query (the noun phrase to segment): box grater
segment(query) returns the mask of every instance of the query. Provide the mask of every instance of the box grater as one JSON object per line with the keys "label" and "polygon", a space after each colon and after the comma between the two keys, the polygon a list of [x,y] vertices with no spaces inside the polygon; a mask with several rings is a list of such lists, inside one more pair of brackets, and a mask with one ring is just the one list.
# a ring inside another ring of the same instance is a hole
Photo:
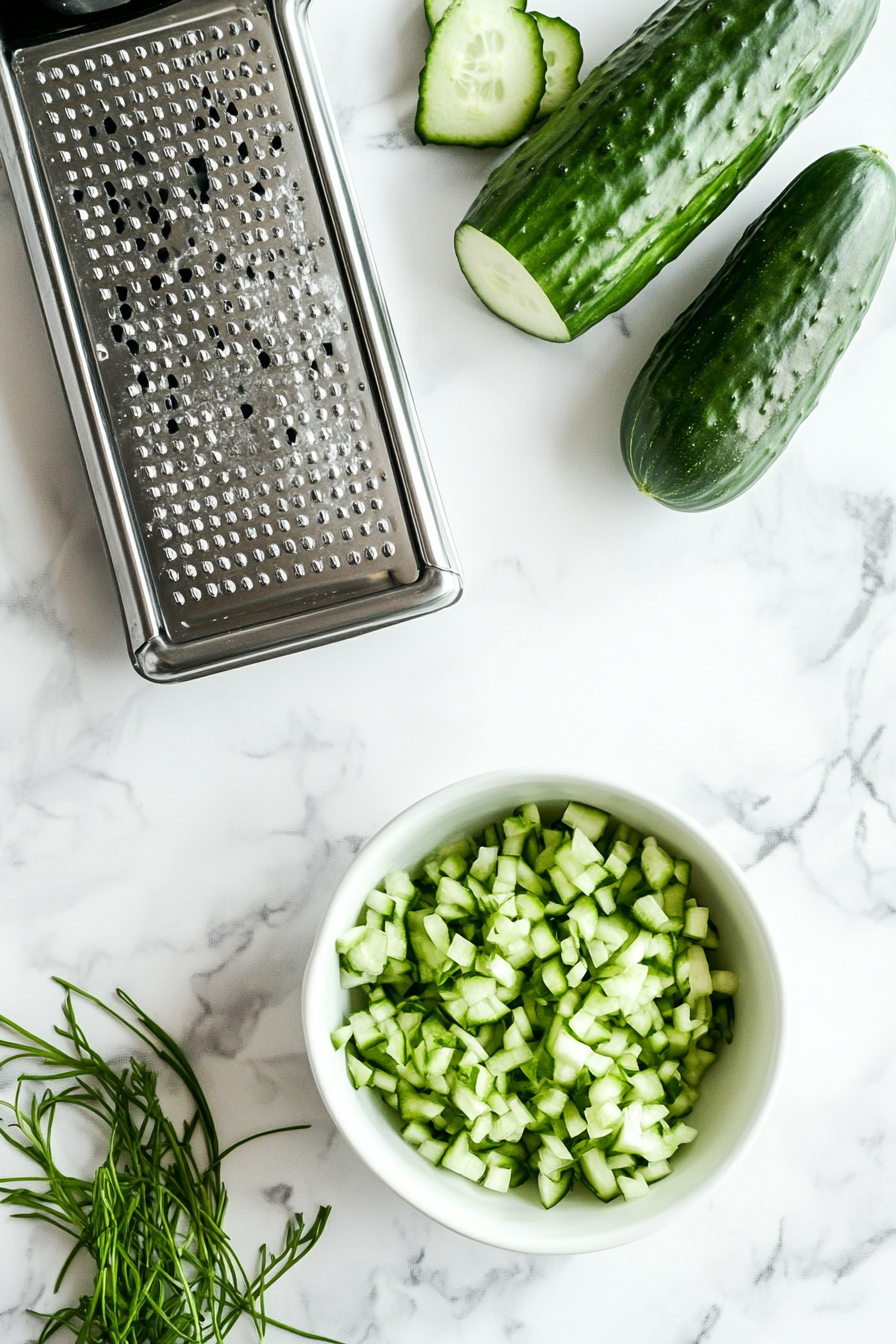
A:
{"label": "box grater", "polygon": [[443,607],[459,597],[462,583],[383,300],[368,254],[310,37],[307,0],[181,1],[160,4],[137,0],[0,0],[0,144],[117,583],[134,665],[152,681],[179,680],[341,638]]}

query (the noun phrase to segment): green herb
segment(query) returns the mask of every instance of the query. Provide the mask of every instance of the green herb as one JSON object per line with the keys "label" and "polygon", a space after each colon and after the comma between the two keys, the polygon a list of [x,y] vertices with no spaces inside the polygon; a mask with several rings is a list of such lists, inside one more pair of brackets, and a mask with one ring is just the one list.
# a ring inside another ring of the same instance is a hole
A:
{"label": "green herb", "polygon": [[[79,988],[59,979],[65,991],[64,1026],[54,1029],[66,1046],[45,1041],[0,1014],[0,1023],[18,1039],[0,1039],[0,1069],[24,1065],[14,1100],[0,1102],[13,1116],[0,1131],[6,1142],[40,1168],[40,1175],[0,1177],[1,1202],[21,1209],[12,1216],[43,1221],[75,1239],[54,1287],[57,1292],[78,1254],[85,1251],[95,1265],[93,1288],[74,1305],[45,1314],[40,1344],[65,1327],[83,1344],[201,1344],[222,1340],[245,1314],[261,1340],[269,1324],[310,1339],[327,1339],[269,1317],[264,1303],[267,1290],[314,1247],[325,1227],[331,1209],[322,1207],[309,1227],[299,1213],[287,1225],[283,1249],[276,1254],[261,1246],[258,1272],[251,1279],[240,1262],[222,1225],[228,1198],[221,1174],[221,1161],[238,1146],[265,1135],[255,1134],[221,1151],[208,1101],[181,1047],[119,989],[118,996],[136,1016],[138,1026]],[[89,1043],[75,1015],[72,994],[90,1001],[128,1028],[182,1082],[195,1109],[179,1134],[158,1101],[158,1073],[135,1057],[120,1071],[107,1062]],[[53,1128],[69,1107],[93,1117],[108,1133],[108,1153],[90,1180],[64,1173],[53,1155]],[[264,1132],[268,1134],[305,1129],[308,1125],[290,1125]]]}

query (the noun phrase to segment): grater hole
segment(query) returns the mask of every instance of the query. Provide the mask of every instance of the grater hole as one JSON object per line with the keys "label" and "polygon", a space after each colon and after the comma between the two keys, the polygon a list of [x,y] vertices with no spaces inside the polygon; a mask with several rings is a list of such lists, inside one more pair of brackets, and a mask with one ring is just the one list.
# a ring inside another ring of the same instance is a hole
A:
{"label": "grater hole", "polygon": [[136,149],[132,151],[132,159],[135,164],[140,167],[146,166],[146,158]]}
{"label": "grater hole", "polygon": [[240,407],[243,417],[248,420],[254,413],[254,406],[248,403],[243,403]]}
{"label": "grater hole", "polygon": [[[195,192],[198,192],[200,203],[208,205],[209,199],[210,186],[208,165],[204,157],[197,157],[189,160],[189,166],[195,178]],[[160,193],[164,201],[165,196]]]}
{"label": "grater hole", "polygon": [[104,129],[109,135],[114,134],[117,129],[117,124],[111,116],[108,116],[104,119],[103,124]]}

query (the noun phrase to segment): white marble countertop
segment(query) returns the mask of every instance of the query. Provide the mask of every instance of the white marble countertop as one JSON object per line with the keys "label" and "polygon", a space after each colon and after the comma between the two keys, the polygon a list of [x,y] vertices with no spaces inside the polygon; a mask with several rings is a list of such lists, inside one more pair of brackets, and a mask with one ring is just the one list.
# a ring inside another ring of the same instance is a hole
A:
{"label": "white marble countertop", "polygon": [[[678,516],[637,495],[619,458],[618,422],[626,391],[657,337],[704,284],[747,224],[808,161],[834,147],[869,141],[892,153],[896,6],[885,10],[861,60],[724,215],[623,312],[564,349],[536,342],[490,316],[469,291],[452,258],[451,233],[494,161],[491,153],[419,147],[410,128],[426,25],[414,0],[331,0],[315,17],[320,51],[371,240],[466,575],[465,597],[453,610],[355,640],[173,688],[145,684],[132,672],[72,432],[5,186],[0,194],[0,630],[1,1010],[40,1030],[57,1020],[59,973],[104,996],[121,984],[186,1043],[220,1110],[224,1136],[307,1118],[314,1129],[239,1152],[228,1169],[239,1244],[278,1237],[286,1208],[334,1207],[322,1244],[279,1290],[278,1314],[344,1341],[398,1344],[624,1338],[627,1344],[834,1344],[891,1339],[896,1220],[896,1069],[893,1049],[896,886],[896,638],[892,384],[896,358],[896,264],[815,412],[780,463],[744,498],[716,513]],[[610,1253],[566,1259],[528,1258],[477,1246],[431,1223],[395,1198],[341,1142],[312,1087],[302,1042],[299,982],[318,918],[336,880],[361,841],[412,800],[467,773],[526,762],[617,776],[663,795],[696,815],[748,870],[782,958],[791,1042],[780,1096],[756,1145],[716,1191],[664,1235]],[[14,1342],[34,1337],[26,1307],[46,1306],[61,1247],[42,1229],[0,1217],[0,1336]],[[650,0],[567,1],[563,15],[581,27],[588,65],[596,62],[651,10]]]}

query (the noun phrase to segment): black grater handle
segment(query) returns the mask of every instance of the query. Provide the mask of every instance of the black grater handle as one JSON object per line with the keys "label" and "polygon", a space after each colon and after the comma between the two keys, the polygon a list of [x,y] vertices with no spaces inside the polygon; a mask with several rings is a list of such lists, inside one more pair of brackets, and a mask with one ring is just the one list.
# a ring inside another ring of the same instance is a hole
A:
{"label": "black grater handle", "polygon": [[84,16],[115,8],[120,8],[131,3],[130,0],[42,0],[43,5],[66,15]]}
{"label": "black grater handle", "polygon": [[18,45],[51,40],[66,33],[95,30],[120,21],[125,18],[150,13],[172,7],[179,0],[40,0],[36,3],[31,0],[0,0],[0,37],[6,45],[12,48]]}

